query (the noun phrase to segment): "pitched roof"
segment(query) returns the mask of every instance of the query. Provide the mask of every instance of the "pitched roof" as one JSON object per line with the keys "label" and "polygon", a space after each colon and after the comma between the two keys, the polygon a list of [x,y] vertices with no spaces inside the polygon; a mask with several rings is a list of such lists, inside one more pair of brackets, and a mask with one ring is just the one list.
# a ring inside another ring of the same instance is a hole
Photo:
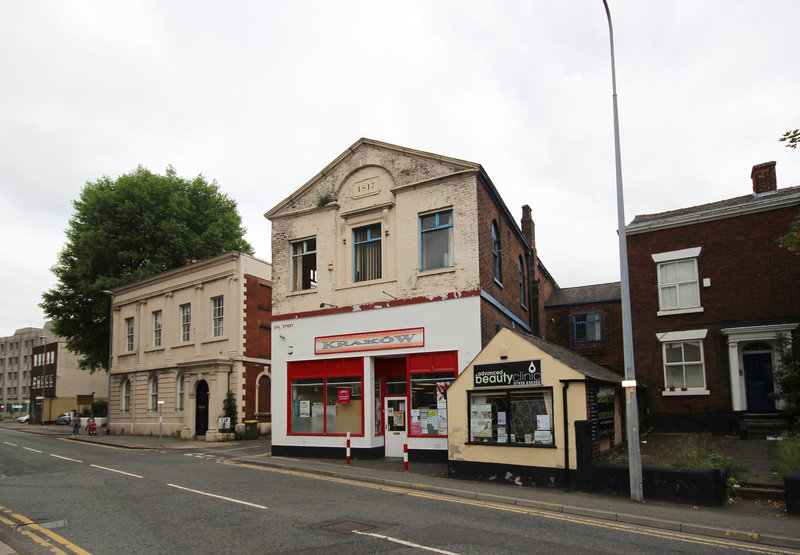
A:
{"label": "pitched roof", "polygon": [[582,305],[610,302],[617,302],[621,300],[621,282],[616,282],[566,288],[556,289],[545,302],[545,307],[569,306]]}
{"label": "pitched roof", "polygon": [[696,206],[651,214],[637,215],[625,229],[628,234],[645,232],[654,229],[681,226],[706,221],[715,220],[737,216],[748,213],[759,212],[777,209],[786,206],[800,204],[800,185],[766,192],[758,194],[753,193],[742,196]]}
{"label": "pitched roof", "polygon": [[611,370],[589,360],[581,356],[570,350],[525,333],[520,333],[519,331],[506,328],[510,332],[514,333],[567,366],[591,379],[607,382],[620,383],[622,379],[622,376]]}

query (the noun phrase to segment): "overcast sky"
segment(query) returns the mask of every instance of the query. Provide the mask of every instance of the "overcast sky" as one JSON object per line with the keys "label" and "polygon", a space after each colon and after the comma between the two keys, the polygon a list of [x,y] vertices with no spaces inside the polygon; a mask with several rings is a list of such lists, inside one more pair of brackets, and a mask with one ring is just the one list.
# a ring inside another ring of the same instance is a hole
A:
{"label": "overcast sky", "polygon": [[[375,2],[329,1],[134,1],[52,2],[0,0],[0,186],[1,337],[27,326],[42,327],[41,293],[56,285],[50,269],[63,245],[73,203],[86,183],[107,175],[114,178],[141,165],[161,174],[169,164],[184,178],[203,174],[237,202],[257,257],[270,261],[270,226],[263,214],[311,178],[361,136],[483,164],[518,222],[523,203],[532,205],[539,256],[562,288],[619,280],[611,82],[608,28],[602,0],[430,1]],[[800,126],[800,75],[796,39],[800,10],[798,0],[609,0],[614,24],[626,223],[636,215],[685,207],[751,193],[750,169],[757,163],[776,160],[779,188],[800,185],[800,154],[776,141],[784,131]]]}

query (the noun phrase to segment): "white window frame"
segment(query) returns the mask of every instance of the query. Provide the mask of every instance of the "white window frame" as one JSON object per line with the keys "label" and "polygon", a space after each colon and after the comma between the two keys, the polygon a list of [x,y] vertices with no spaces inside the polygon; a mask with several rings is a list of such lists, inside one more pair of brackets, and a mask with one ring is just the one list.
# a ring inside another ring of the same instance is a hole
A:
{"label": "white window frame", "polygon": [[185,303],[180,305],[179,309],[180,311],[180,339],[183,344],[191,341],[191,303]]}
{"label": "white window frame", "polygon": [[[420,249],[420,271],[427,271],[444,269],[453,267],[454,263],[454,231],[453,208],[446,209],[425,213],[419,215]],[[447,239],[446,246],[443,252],[433,253],[440,256],[441,260],[439,264],[430,263],[426,267],[426,255],[431,248],[430,243],[435,237],[439,237],[446,234]],[[433,226],[425,228],[422,221],[433,218]],[[449,215],[449,220],[442,224],[442,220],[448,220],[443,215]]]}
{"label": "white window frame", "polygon": [[185,379],[185,374],[179,374],[176,381],[176,411],[184,411],[184,401]]}
{"label": "white window frame", "polygon": [[[662,392],[662,396],[677,396],[710,395],[710,392],[707,387],[707,370],[705,364],[704,341],[708,333],[708,329],[697,329],[663,333],[656,334],[657,339],[661,344],[664,388]],[[700,360],[699,362],[702,367],[703,381],[703,386],[699,387],[675,388],[671,390],[666,386],[667,382],[667,372],[668,366],[686,365],[686,361],[684,360],[678,363],[667,363],[666,350],[667,344],[683,343],[689,343],[699,345],[700,353]]]}
{"label": "white window frame", "polygon": [[[703,247],[695,247],[681,250],[664,252],[651,255],[652,259],[657,265],[656,271],[657,275],[659,307],[658,316],[703,312],[703,308],[700,298],[700,280],[697,259]],[[674,282],[662,282],[662,268],[672,264],[677,264],[690,261],[694,264],[694,279]],[[680,298],[680,286],[686,286],[694,283],[697,303],[693,304],[682,302]],[[664,290],[676,288],[677,294],[677,307],[664,307]]]}
{"label": "white window frame", "polygon": [[131,383],[130,379],[126,378],[122,381],[121,394],[121,412],[126,413],[130,411],[131,397]]}
{"label": "white window frame", "polygon": [[126,348],[126,352],[133,352],[135,347],[135,321],[134,317],[130,317],[124,319],[125,326]]}
{"label": "white window frame", "polygon": [[224,296],[219,295],[211,299],[212,307],[212,337],[216,338],[223,337],[224,333]]}
{"label": "white window frame", "polygon": [[157,310],[152,312],[153,322],[153,347],[162,347],[162,336],[163,318],[163,314],[161,310]]}
{"label": "white window frame", "polygon": [[158,410],[158,377],[159,376],[155,375],[150,378],[149,383],[149,411],[153,411],[153,412]]}
{"label": "white window frame", "polygon": [[[352,277],[354,283],[358,283],[382,279],[383,275],[383,237],[382,239],[383,225],[379,221],[352,228],[353,254],[353,260]],[[377,244],[377,276],[372,275],[369,270],[375,271],[374,262],[371,266],[367,259],[374,258],[374,251]],[[362,231],[366,231],[366,237],[362,240],[357,240],[356,235]]]}

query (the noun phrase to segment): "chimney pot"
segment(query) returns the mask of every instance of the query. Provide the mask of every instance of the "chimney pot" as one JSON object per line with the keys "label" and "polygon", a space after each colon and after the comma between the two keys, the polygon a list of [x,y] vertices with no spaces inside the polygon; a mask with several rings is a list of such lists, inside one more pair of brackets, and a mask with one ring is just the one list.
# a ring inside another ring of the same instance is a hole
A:
{"label": "chimney pot", "polygon": [[753,185],[753,193],[758,194],[776,190],[777,186],[776,171],[776,162],[774,161],[754,165],[751,172],[751,177]]}

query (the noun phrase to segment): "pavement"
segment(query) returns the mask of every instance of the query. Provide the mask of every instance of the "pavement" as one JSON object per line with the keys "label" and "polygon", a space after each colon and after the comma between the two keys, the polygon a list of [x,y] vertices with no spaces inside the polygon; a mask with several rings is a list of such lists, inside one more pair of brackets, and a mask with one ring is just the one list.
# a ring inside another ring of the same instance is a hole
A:
{"label": "pavement", "polygon": [[[132,449],[177,450],[216,449],[248,445],[255,441],[264,446],[262,453],[233,459],[238,462],[341,478],[486,502],[530,508],[672,531],[679,533],[716,537],[767,546],[800,549],[800,516],[789,515],[782,500],[752,500],[738,497],[719,507],[701,507],[657,501],[636,502],[626,498],[555,489],[545,489],[447,478],[447,463],[409,463],[406,471],[402,459],[360,460],[352,459],[350,465],[344,460],[309,458],[272,457],[269,453],[271,446],[268,438],[217,443],[181,440],[170,437],[117,435],[82,435],[73,439],[67,426],[38,426],[4,422],[1,427],[15,429],[22,432],[64,436],[75,441],[92,442]],[[755,475],[768,471],[768,460],[772,446],[763,441],[749,441],[730,444],[729,449],[753,465]],[[0,554],[4,554],[4,544],[0,543]]]}

